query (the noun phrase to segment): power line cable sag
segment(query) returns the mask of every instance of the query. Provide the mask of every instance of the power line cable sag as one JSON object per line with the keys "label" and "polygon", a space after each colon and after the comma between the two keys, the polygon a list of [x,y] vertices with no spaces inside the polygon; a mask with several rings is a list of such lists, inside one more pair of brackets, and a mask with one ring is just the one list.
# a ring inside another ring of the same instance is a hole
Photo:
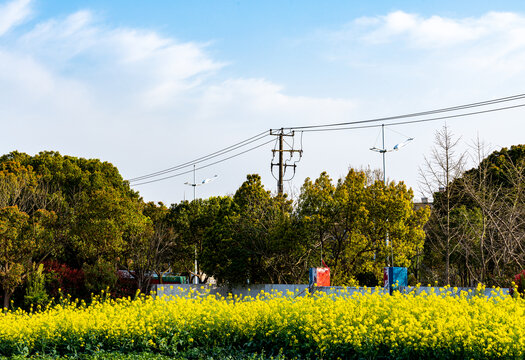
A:
{"label": "power line cable sag", "polygon": [[[195,170],[199,170],[202,169],[212,166],[230,159],[241,155],[254,150],[275,141],[274,139],[271,140],[263,143],[256,146],[243,151],[220,160],[195,168]],[[156,182],[191,173],[195,171],[192,169],[183,172],[168,176],[160,178],[139,183],[135,184],[133,184],[133,186],[142,185],[150,183]]]}
{"label": "power line cable sag", "polygon": [[211,159],[228,153],[263,139],[270,134],[267,130],[256,135],[237,143],[212,153],[178,165],[162,170],[130,179],[127,180],[130,182],[134,182],[143,180],[154,177],[160,176],[170,172],[176,171],[189,166],[206,161]]}
{"label": "power line cable sag", "polygon": [[[476,112],[465,113],[452,115],[423,119],[404,121],[389,123],[384,126],[391,126],[411,124],[441,120],[462,117],[493,112],[505,110],[522,107],[525,107],[525,104],[516,105],[498,108],[478,111]],[[311,129],[299,130],[302,132],[314,132],[335,131],[342,130],[359,129],[381,127],[381,124],[375,124],[373,125],[367,125],[347,127],[331,128]]]}
{"label": "power line cable sag", "polygon": [[[456,111],[471,108],[496,104],[500,103],[525,99],[525,94],[519,94],[517,95],[510,96],[489,100],[467,104],[444,108],[420,112],[377,118],[347,122],[327,124],[302,126],[286,127],[284,129],[294,130],[322,128],[329,127],[335,127],[375,122],[388,121],[399,119],[431,115],[439,113]],[[275,131],[280,129],[271,129]]]}
{"label": "power line cable sag", "polygon": [[[305,126],[289,127],[265,131],[232,145],[212,153],[167,169],[162,170],[127,180],[131,182],[136,182],[156,177],[188,167],[223,155],[263,139],[270,135],[272,130],[281,131],[282,129],[297,130],[304,132],[314,132],[372,128],[382,126],[380,125],[344,126],[349,125],[363,124],[400,119],[423,116],[472,108],[525,99],[525,94],[519,94],[510,96],[467,104],[444,108],[408,114],[348,122]],[[499,111],[515,108],[523,107],[525,104],[515,105],[466,113],[443,116],[431,118],[406,121],[393,122],[385,125],[391,126],[419,123],[474,115]],[[242,152],[198,168],[202,169],[227,160],[248,152],[272,142],[271,140]],[[163,180],[193,172],[190,170],[184,172],[162,178],[138,183],[132,185],[140,185]]]}

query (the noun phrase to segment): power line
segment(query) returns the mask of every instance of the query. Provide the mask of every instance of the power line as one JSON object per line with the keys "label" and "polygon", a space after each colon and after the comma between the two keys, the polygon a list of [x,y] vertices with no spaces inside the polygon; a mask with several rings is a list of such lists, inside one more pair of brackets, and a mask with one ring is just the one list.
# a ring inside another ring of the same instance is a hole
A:
{"label": "power line", "polygon": [[176,171],[189,166],[200,163],[225,154],[243,147],[258,141],[270,135],[268,131],[264,131],[256,135],[237,143],[212,153],[187,162],[183,163],[179,165],[155,172],[130,179],[127,180],[130,182],[134,182],[143,180],[154,177],[160,176],[171,172]]}
{"label": "power line", "polygon": [[[254,150],[268,144],[275,141],[274,140],[274,139],[271,140],[263,143],[238,153],[217,161],[202,166],[194,169],[198,170],[206,168],[212,166],[230,159],[241,155]],[[172,175],[161,178],[156,179],[143,182],[135,184],[133,184],[133,186],[142,185],[146,184],[160,181],[176,177],[190,173],[194,171],[193,169],[186,171]]]}
{"label": "power line", "polygon": [[[301,130],[330,127],[337,127],[342,126],[376,122],[387,121],[406,118],[423,116],[446,112],[456,111],[471,108],[496,104],[500,103],[525,99],[525,93],[516,95],[500,98],[467,104],[444,108],[420,112],[386,117],[347,122],[317,125],[286,127],[283,129],[296,130]],[[280,129],[272,129],[276,131]],[[502,110],[508,108],[501,108]]]}
{"label": "power line", "polygon": [[[265,131],[239,142],[209,154],[181,164],[162,170],[130,179],[127,181],[134,182],[141,181],[132,185],[141,185],[156,182],[190,173],[193,169],[172,175],[147,181],[143,181],[152,178],[155,178],[200,163],[208,161],[259,141],[272,134],[272,131],[297,130],[301,132],[316,132],[374,128],[382,125],[371,123],[397,120],[414,117],[418,117],[485,106],[525,99],[525,94],[519,94],[510,96],[456,106],[401,115],[338,123],[319,125],[314,125],[291,127],[287,127],[279,129],[272,129]],[[392,126],[419,123],[448,119],[475,115],[506,110],[514,108],[524,107],[525,103],[516,105],[502,107],[465,113],[434,117],[430,118],[405,121],[392,122],[384,125]],[[214,162],[197,168],[202,169],[222,162],[256,149],[272,142],[274,140],[270,140],[249,149]],[[359,125],[357,126],[347,126],[349,125]]]}
{"label": "power line", "polygon": [[[444,116],[431,118],[397,122],[386,124],[384,125],[391,126],[402,125],[434,121],[468,116],[499,111],[522,107],[524,108],[525,104],[516,105],[498,108],[478,111],[474,112]],[[375,124],[373,125],[367,125],[347,127],[332,128],[318,129],[311,129],[299,130],[305,132],[314,132],[333,131],[355,129],[359,129],[381,127],[381,124]]]}

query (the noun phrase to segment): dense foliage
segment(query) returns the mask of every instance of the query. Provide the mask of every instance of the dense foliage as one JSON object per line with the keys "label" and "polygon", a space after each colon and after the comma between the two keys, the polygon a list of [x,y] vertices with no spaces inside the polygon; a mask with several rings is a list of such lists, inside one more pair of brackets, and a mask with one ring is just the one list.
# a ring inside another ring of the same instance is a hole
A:
{"label": "dense foliage", "polygon": [[[114,274],[119,262],[125,262],[123,256],[130,239],[146,237],[152,222],[142,214],[143,202],[122,178],[115,167],[107,162],[64,156],[54,152],[43,152],[33,156],[14,152],[0,157],[0,244],[5,250],[0,258],[0,286],[3,290],[3,303],[5,308],[18,286],[27,280],[31,272],[47,259],[52,259],[74,269],[81,269],[88,273],[91,280],[104,278],[104,281],[88,283],[86,290],[98,292],[112,282],[103,275]],[[48,274],[50,269],[46,268],[44,272]]]}
{"label": "dense foliage", "polygon": [[[435,193],[432,215],[424,230],[430,211],[430,207],[414,208],[413,192],[402,183],[384,183],[368,171],[349,170],[343,178],[333,181],[324,171],[316,180],[306,179],[296,199],[289,199],[287,195],[276,195],[264,188],[259,175],[249,175],[233,196],[214,197],[181,202],[168,207],[161,203],[145,203],[112,164],[98,160],[63,156],[56,152],[42,152],[33,156],[15,152],[0,157],[0,261],[0,295],[4,309],[13,303],[28,308],[59,297],[62,292],[88,301],[90,294],[109,288],[114,296],[132,295],[138,289],[147,294],[153,277],[169,272],[198,277],[201,283],[211,279],[228,286],[258,283],[304,283],[308,281],[308,269],[326,263],[330,268],[333,285],[377,285],[381,283],[383,267],[391,265],[408,267],[411,281],[438,281],[471,286],[481,282],[509,286],[513,277],[525,267],[524,161],[525,146],[517,146],[497,152],[481,161],[479,167],[455,178],[443,192]],[[198,272],[193,273],[195,255],[198,261]]]}
{"label": "dense foliage", "polygon": [[313,182],[309,178],[305,181],[300,195],[297,214],[311,240],[322,252],[327,264],[333,268],[332,274],[334,285],[346,285],[358,283],[369,285],[377,285],[382,277],[383,267],[395,265],[409,267],[413,264],[419,249],[422,249],[425,236],[423,227],[428,218],[430,209],[426,208],[414,209],[412,189],[407,189],[403,183],[390,183],[386,185],[381,181],[374,180],[365,172],[351,169],[345,177],[334,184],[325,172]]}
{"label": "dense foliage", "polygon": [[317,295],[300,297],[293,293],[285,297],[262,293],[255,298],[217,298],[213,296],[201,297],[194,294],[175,298],[163,298],[141,297],[136,300],[123,299],[117,300],[99,299],[88,306],[82,303],[65,301],[61,304],[38,313],[29,313],[18,310],[0,314],[0,354],[7,356],[19,354],[60,354],[95,353],[102,351],[149,352],[169,355],[192,354],[205,354],[206,348],[227,353],[264,351],[266,355],[284,355],[288,358],[361,358],[434,359],[438,358],[509,359],[523,358],[525,349],[525,300],[501,295],[488,298],[467,293],[455,297],[432,291],[428,294],[416,295],[395,294],[391,296],[369,291],[349,296],[345,291],[336,295]]}

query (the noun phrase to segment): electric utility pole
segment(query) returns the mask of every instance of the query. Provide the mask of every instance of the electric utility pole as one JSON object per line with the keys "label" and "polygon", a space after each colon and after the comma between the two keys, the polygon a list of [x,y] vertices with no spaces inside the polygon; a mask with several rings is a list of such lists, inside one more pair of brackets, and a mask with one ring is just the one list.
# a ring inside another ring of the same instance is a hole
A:
{"label": "electric utility pole", "polygon": [[296,164],[285,164],[283,160],[283,154],[286,152],[293,156],[293,153],[302,153],[302,150],[284,149],[284,136],[293,137],[294,135],[294,131],[285,134],[283,128],[276,130],[270,130],[270,135],[277,136],[279,137],[279,149],[273,149],[274,156],[277,151],[279,157],[278,163],[271,163],[271,170],[273,171],[273,166],[278,166],[279,171],[277,181],[277,190],[279,195],[283,195],[283,181],[285,172],[287,167],[293,167],[295,172]]}

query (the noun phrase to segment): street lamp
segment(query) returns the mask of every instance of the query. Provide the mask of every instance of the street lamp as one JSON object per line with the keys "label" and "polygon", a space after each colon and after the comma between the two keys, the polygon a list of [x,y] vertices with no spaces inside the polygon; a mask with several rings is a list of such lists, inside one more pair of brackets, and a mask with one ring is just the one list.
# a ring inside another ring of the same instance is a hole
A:
{"label": "street lamp", "polygon": [[398,151],[400,149],[406,146],[410,141],[414,140],[414,138],[409,138],[403,142],[395,145],[392,149],[386,149],[385,146],[384,128],[384,124],[381,125],[382,129],[382,148],[373,147],[369,149],[371,150],[382,154],[383,162],[383,181],[386,186],[386,179],[385,158],[385,154],[388,152]]}
{"label": "street lamp", "polygon": [[[382,133],[382,148],[372,147],[370,150],[381,153],[383,161],[383,182],[386,188],[386,175],[385,154],[388,152],[398,151],[400,149],[406,146],[410,141],[414,140],[414,138],[409,138],[403,142],[396,144],[392,149],[386,149],[385,147],[384,124],[381,125]],[[391,254],[392,266],[394,266],[393,243],[391,245]],[[389,244],[388,232],[386,236],[385,242],[387,249]],[[388,263],[388,255],[387,257],[387,265]]]}
{"label": "street lamp", "polygon": [[[211,178],[207,178],[198,183],[196,181],[196,172],[195,163],[193,166],[193,183],[187,182],[183,183],[186,185],[192,186],[193,188],[193,192],[194,196],[193,198],[194,202],[196,199],[196,188],[197,186],[201,186],[209,183],[213,181],[217,178],[218,178],[218,175],[213,175],[215,176]],[[197,244],[194,244],[194,253],[195,251],[194,260],[194,272],[195,274],[193,283],[198,285],[199,281],[199,280],[197,276],[198,272],[197,253]]]}

